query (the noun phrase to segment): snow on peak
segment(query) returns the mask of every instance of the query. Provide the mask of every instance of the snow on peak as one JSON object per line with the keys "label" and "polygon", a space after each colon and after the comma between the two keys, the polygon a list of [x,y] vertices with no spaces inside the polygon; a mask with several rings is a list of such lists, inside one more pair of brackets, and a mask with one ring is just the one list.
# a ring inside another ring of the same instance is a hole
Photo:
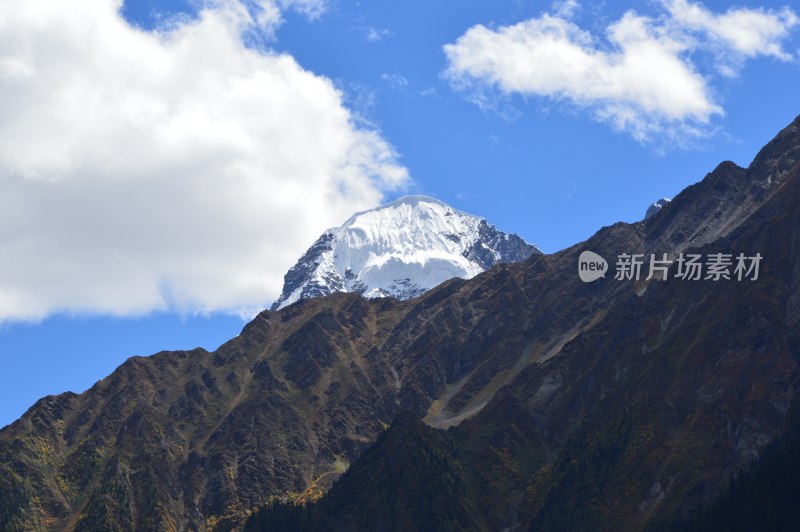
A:
{"label": "snow on peak", "polygon": [[648,208],[645,215],[644,220],[646,220],[654,216],[667,204],[671,202],[671,199],[667,198],[662,198],[651,204]]}
{"label": "snow on peak", "polygon": [[453,277],[471,278],[496,263],[523,260],[540,251],[517,236],[499,232],[482,218],[459,211],[439,200],[425,196],[414,195],[402,197],[385,205],[355,214],[341,226],[325,232],[286,275],[283,292],[272,308],[279,309],[301,299],[329,294],[337,291],[356,292],[370,298],[390,296],[405,300],[416,296]]}

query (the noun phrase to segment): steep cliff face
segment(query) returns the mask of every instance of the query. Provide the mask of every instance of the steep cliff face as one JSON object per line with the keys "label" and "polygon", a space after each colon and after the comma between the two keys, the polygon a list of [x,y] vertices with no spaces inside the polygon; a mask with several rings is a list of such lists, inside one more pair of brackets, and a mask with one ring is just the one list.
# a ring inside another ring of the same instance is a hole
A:
{"label": "steep cliff face", "polygon": [[277,310],[297,301],[338,292],[354,292],[370,298],[391,296],[402,300],[415,297],[451,278],[471,278],[498,263],[520,262],[541,251],[515,235],[501,232],[481,218],[461,212],[438,200],[424,196],[405,196],[384,206],[356,214],[340,227],[325,232],[286,274],[282,295],[272,306],[272,310]]}
{"label": "steep cliff face", "polygon": [[[34,528],[227,530],[240,526],[248,513],[279,495],[314,500],[367,449],[402,410],[436,428],[452,427],[412,453],[434,449],[460,500],[448,507],[470,512],[475,529],[638,529],[679,514],[717,494],[731,472],[750,462],[782,430],[785,414],[800,385],[797,362],[800,351],[800,120],[795,121],[761,152],[747,170],[725,162],[646,221],[603,228],[589,240],[554,255],[534,255],[522,263],[497,265],[467,281],[455,278],[412,300],[372,299],[341,293],[301,301],[277,312],[265,311],[218,351],[171,352],[130,360],[86,393],[43,398],[19,420],[0,432],[0,528],[17,531]],[[662,255],[730,253],[762,256],[758,280],[677,280],[678,261],[671,263],[668,280],[647,279],[647,261],[640,280],[616,280],[612,274],[588,284],[578,278],[578,256],[589,249],[611,263],[624,254]],[[366,463],[373,468],[402,452],[403,431],[373,447]],[[380,492],[352,494],[381,512]],[[415,473],[412,484],[397,483],[397,491],[425,485]],[[348,508],[347,497],[330,508]],[[354,468],[350,474],[378,478]]]}

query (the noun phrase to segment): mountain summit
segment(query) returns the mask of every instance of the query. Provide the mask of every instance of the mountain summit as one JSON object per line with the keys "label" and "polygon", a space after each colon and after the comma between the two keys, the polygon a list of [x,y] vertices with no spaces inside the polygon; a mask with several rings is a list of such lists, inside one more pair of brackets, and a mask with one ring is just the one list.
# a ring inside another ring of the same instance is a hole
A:
{"label": "mountain summit", "polygon": [[354,292],[370,298],[391,296],[403,300],[417,296],[449,279],[457,277],[469,279],[496,264],[521,261],[541,251],[518,236],[501,232],[482,218],[462,212],[434,198],[415,195],[402,197],[386,205],[355,214],[340,227],[326,231],[285,275],[282,295],[272,306],[272,310],[280,309],[299,300],[321,296],[336,292]]}

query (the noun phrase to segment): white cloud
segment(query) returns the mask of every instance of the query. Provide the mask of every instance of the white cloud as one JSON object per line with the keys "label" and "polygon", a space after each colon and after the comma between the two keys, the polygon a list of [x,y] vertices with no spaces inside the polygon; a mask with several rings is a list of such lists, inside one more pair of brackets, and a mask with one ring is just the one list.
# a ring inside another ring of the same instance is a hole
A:
{"label": "white cloud", "polygon": [[698,33],[716,47],[726,61],[734,64],[721,66],[727,74],[733,74],[743,59],[761,56],[769,56],[785,61],[792,60],[792,54],[783,50],[783,43],[788,37],[791,31],[800,21],[795,13],[787,7],[777,11],[760,9],[732,8],[722,14],[714,14],[700,3],[691,3],[686,0],[664,0],[663,5],[670,15],[673,23],[689,31]]}
{"label": "white cloud", "polygon": [[366,28],[366,37],[367,41],[372,42],[376,42],[392,36],[393,34],[391,31],[385,28],[378,28],[370,26],[371,27]]}
{"label": "white cloud", "polygon": [[469,202],[473,199],[477,198],[478,196],[477,194],[464,192],[459,192],[455,194],[456,199],[457,199],[464,202]]}
{"label": "white cloud", "polygon": [[402,90],[408,87],[409,83],[407,79],[403,76],[399,74],[395,73],[383,73],[380,77],[381,80],[384,81],[390,85],[392,89],[397,90]]}
{"label": "white cloud", "polygon": [[592,108],[598,116],[611,121],[618,128],[629,131],[641,139],[674,123],[706,123],[722,110],[713,102],[703,78],[678,56],[684,49],[681,43],[659,34],[650,26],[647,19],[630,13],[608,28],[608,37],[614,47],[607,51],[601,50],[592,36],[569,21],[548,15],[496,30],[479,25],[470,29],[453,44],[444,47],[450,63],[448,75],[455,83],[469,86],[472,82],[487,83],[504,92],[546,96],[559,100],[567,100],[579,106]]}
{"label": "white cloud", "polygon": [[[280,7],[284,9],[293,9],[303,14],[312,19],[317,19],[328,10],[328,0],[279,0]],[[267,2],[270,0],[258,0],[262,2]]]}
{"label": "white cloud", "polygon": [[576,0],[556,0],[553,4],[553,10],[555,15],[562,18],[570,18],[574,16],[576,12],[580,9],[580,3]]}
{"label": "white cloud", "polygon": [[[641,141],[664,140],[679,142],[683,139],[700,136],[711,126],[714,117],[724,114],[721,105],[716,101],[709,77],[700,72],[692,57],[697,50],[719,54],[723,49],[728,58],[768,55],[781,59],[790,58],[780,45],[798,19],[787,7],[780,12],[734,9],[717,16],[698,4],[689,4],[683,0],[670,0],[665,6],[665,12],[658,18],[646,17],[630,11],[606,28],[605,35],[598,37],[584,30],[568,19],[579,5],[569,1],[556,3],[557,15],[546,14],[512,25],[491,29],[481,25],[473,26],[454,42],[443,47],[449,61],[445,75],[456,88],[465,90],[471,100],[482,106],[493,106],[497,99],[494,93],[544,97],[588,110],[597,118]],[[736,62],[728,61],[723,71],[728,74],[735,70]]]}
{"label": "white cloud", "polygon": [[[331,81],[302,69],[291,56],[246,48],[241,35],[259,25],[266,31],[279,22],[280,11],[265,1],[258,10],[230,0],[201,11],[196,20],[176,22],[168,31],[146,32],[129,26],[118,14],[122,1],[4,0],[0,10],[0,202],[0,320],[37,319],[56,312],[136,314],[164,308],[186,312],[252,312],[277,297],[285,271],[326,227],[339,224],[355,211],[378,204],[384,191],[404,185],[408,178],[391,147],[375,132],[358,127]],[[321,2],[297,2],[310,16]]]}

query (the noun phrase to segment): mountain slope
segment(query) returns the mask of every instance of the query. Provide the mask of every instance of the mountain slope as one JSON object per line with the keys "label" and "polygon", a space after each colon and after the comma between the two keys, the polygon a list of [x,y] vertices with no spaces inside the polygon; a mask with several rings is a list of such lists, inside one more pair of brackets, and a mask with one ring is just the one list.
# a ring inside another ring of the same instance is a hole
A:
{"label": "mountain slope", "polygon": [[[795,147],[800,146],[800,121],[796,121],[763,150],[747,171],[727,162],[675,199],[682,211],[670,207],[647,223],[611,226],[560,257],[568,262],[560,274],[573,275],[578,252],[589,248],[608,258],[623,252],[700,252],[733,251],[760,252],[766,257],[759,281],[741,284],[677,281],[623,282],[608,280],[586,285],[561,286],[563,296],[575,304],[568,307],[579,331],[554,350],[536,338],[526,356],[539,358],[508,380],[489,402],[472,417],[447,431],[458,443],[451,458],[472,475],[468,480],[490,510],[482,516],[491,523],[482,529],[577,530],[636,530],[684,516],[697,505],[716,498],[732,473],[746,467],[781,430],[789,404],[797,397],[799,344],[797,336],[800,233],[800,171]],[[532,285],[539,276],[552,280],[560,275],[529,263]],[[737,199],[738,225],[730,223],[731,196]],[[794,139],[788,150],[774,149],[788,138]],[[674,238],[680,232],[699,248]],[[547,301],[547,286],[539,294]]]}
{"label": "mountain slope", "polygon": [[375,445],[363,453],[349,470],[336,482],[320,504],[299,505],[275,503],[249,519],[245,530],[395,530],[399,531],[422,530],[441,531],[479,529],[481,522],[478,501],[468,480],[468,473],[451,457],[454,453],[453,443],[444,432],[429,428],[406,412],[400,414],[385,433],[381,435]]}
{"label": "mountain slope", "polygon": [[[374,442],[399,412],[407,410],[433,427],[447,427],[448,471],[458,471],[465,499],[453,504],[468,509],[473,496],[485,503],[475,520],[482,529],[598,529],[635,530],[679,516],[719,493],[731,473],[746,465],[783,429],[785,413],[798,391],[800,342],[800,118],[763,149],[747,170],[725,162],[646,221],[603,228],[589,240],[554,255],[534,255],[522,263],[497,265],[469,280],[453,279],[412,300],[366,299],[351,293],[304,300],[278,311],[265,311],[219,350],[164,353],[130,360],[85,393],[43,398],[15,423],[0,431],[0,529],[77,528],[107,529],[113,522],[154,529],[227,530],[241,526],[248,513],[276,498],[306,499],[324,490]],[[759,253],[764,257],[758,281],[617,281],[611,276],[585,284],[577,276],[578,256],[589,249],[612,261],[622,253]],[[371,492],[353,494],[354,500],[369,499]]]}
{"label": "mountain slope", "polygon": [[519,262],[540,251],[516,235],[500,232],[483,219],[459,211],[434,198],[422,196],[406,196],[383,206],[356,214],[340,227],[325,232],[286,274],[282,295],[272,306],[272,310],[277,310],[299,300],[339,292],[356,292],[369,298],[391,296],[401,299],[414,297],[451,278],[470,278],[498,263]]}
{"label": "mountain slope", "polygon": [[708,505],[698,506],[688,519],[654,526],[653,530],[668,530],[678,532],[709,532],[713,531],[728,532],[747,532],[755,530],[790,531],[800,529],[800,459],[800,419],[799,404],[795,401],[790,412],[787,427],[781,435],[769,444],[760,457],[749,469],[739,472],[732,480],[720,498]]}

